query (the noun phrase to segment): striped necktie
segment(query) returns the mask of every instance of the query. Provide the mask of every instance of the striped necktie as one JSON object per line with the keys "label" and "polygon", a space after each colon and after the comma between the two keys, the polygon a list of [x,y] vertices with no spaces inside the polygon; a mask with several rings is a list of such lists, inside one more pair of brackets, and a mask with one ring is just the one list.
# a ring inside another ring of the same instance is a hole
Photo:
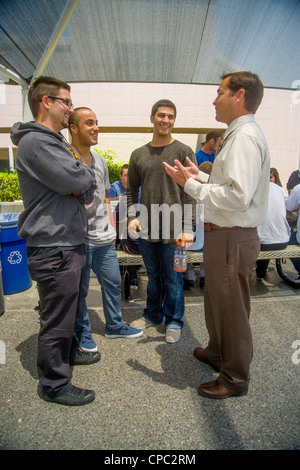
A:
{"label": "striped necktie", "polygon": [[220,141],[218,149],[216,153],[217,156],[223,148],[225,144],[226,140],[226,138],[224,138],[224,134],[223,134]]}
{"label": "striped necktie", "polygon": [[[216,153],[216,157],[218,155],[223,148],[225,144],[227,138],[228,137],[224,138],[224,134],[222,134],[218,149]],[[207,183],[209,183],[211,178],[211,174],[210,173]]]}

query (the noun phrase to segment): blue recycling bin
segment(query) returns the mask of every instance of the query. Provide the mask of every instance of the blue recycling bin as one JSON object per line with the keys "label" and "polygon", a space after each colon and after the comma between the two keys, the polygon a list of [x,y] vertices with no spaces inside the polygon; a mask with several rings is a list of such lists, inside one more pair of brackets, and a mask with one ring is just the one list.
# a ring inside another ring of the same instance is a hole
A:
{"label": "blue recycling bin", "polygon": [[32,281],[29,274],[27,263],[26,246],[26,240],[19,238],[17,228],[19,213],[0,213],[0,224],[1,228],[0,232],[1,254],[2,276],[3,291],[4,295],[17,293],[25,290],[32,286]]}

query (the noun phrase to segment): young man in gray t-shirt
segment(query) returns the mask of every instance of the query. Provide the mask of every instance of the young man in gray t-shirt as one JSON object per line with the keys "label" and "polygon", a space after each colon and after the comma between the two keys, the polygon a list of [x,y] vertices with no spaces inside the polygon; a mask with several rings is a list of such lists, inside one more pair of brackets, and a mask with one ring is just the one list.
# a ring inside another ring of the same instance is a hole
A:
{"label": "young man in gray t-shirt", "polygon": [[94,170],[96,179],[96,188],[93,201],[85,207],[88,219],[88,229],[85,242],[86,254],[86,263],[82,277],[79,302],[76,316],[75,333],[81,348],[84,352],[96,353],[98,348],[91,334],[91,326],[86,303],[86,299],[89,289],[90,273],[92,269],[96,275],[101,286],[104,313],[106,322],[105,333],[106,338],[136,338],[142,336],[142,330],[132,327],[124,322],[120,308],[121,296],[121,279],[115,246],[116,232],[109,220],[106,202],[108,196],[107,191],[110,186],[107,164],[103,157],[90,150],[91,146],[97,145],[98,139],[98,122],[95,114],[90,108],[76,108],[69,122],[70,131],[72,136],[72,145],[80,155],[84,164]]}

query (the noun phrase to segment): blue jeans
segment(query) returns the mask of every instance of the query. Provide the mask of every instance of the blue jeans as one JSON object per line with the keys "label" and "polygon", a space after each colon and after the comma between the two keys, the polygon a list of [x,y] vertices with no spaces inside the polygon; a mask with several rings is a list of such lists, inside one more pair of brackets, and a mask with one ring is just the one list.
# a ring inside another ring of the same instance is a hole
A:
{"label": "blue jeans", "polygon": [[86,263],[83,271],[80,289],[80,294],[75,323],[75,334],[80,344],[84,338],[89,338],[91,335],[91,327],[86,302],[86,298],[88,294],[91,268],[96,275],[101,286],[104,315],[106,322],[106,329],[116,329],[120,327],[124,324],[120,308],[121,294],[121,277],[114,242],[110,244],[102,246],[96,246],[86,245]]}
{"label": "blue jeans", "polygon": [[156,324],[160,324],[165,317],[165,326],[169,328],[174,328],[181,329],[183,326],[182,318],[184,314],[184,298],[182,274],[173,270],[174,254],[176,245],[172,243],[167,244],[160,242],[149,242],[139,238],[139,247],[144,261],[148,276],[147,297],[147,304],[143,314],[144,317]]}

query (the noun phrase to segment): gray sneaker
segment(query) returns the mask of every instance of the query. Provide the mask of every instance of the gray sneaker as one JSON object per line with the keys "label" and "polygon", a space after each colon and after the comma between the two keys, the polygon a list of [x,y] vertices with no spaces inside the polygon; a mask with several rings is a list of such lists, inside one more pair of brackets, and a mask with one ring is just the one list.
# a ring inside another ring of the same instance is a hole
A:
{"label": "gray sneaker", "polygon": [[131,324],[130,326],[128,323],[124,323],[120,328],[113,330],[105,329],[105,337],[108,338],[137,338],[142,336],[143,335],[143,331],[141,329],[133,328]]}
{"label": "gray sneaker", "polygon": [[179,341],[181,334],[181,329],[176,329],[168,328],[166,331],[165,339],[167,343],[175,343],[178,341]]}
{"label": "gray sneaker", "polygon": [[157,326],[159,325],[154,323],[142,316],[142,317],[134,321],[130,324],[132,328],[145,329],[152,326]]}

